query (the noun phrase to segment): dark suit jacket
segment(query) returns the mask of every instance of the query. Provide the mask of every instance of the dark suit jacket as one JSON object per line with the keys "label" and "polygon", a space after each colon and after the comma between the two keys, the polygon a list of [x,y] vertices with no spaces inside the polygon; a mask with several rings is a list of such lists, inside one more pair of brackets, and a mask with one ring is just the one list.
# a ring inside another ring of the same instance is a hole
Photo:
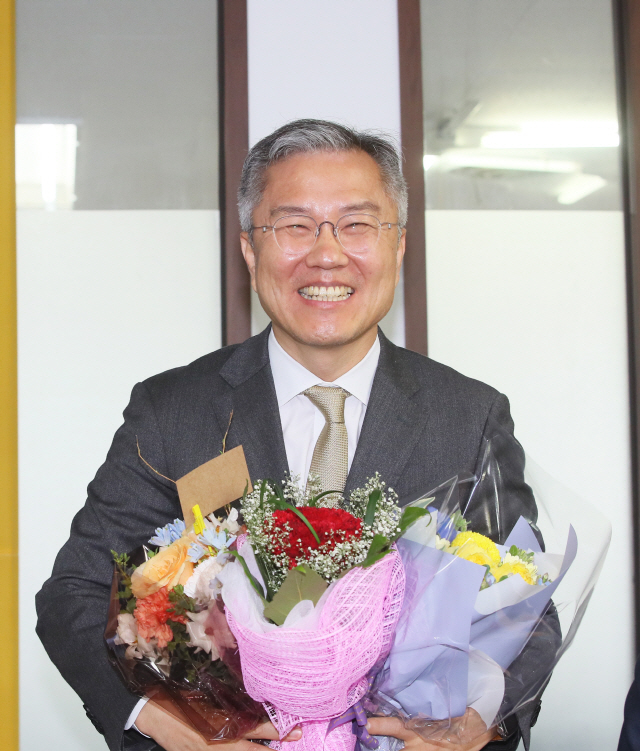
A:
{"label": "dark suit jacket", "polygon": [[[73,520],[70,537],[57,556],[52,575],[37,596],[38,633],[53,662],[82,699],[92,721],[105,736],[109,749],[153,747],[135,731],[123,732],[124,725],[138,698],[125,688],[107,660],[103,639],[112,575],[111,550],[130,551],[146,541],[153,529],[181,516],[175,485],[159,477],[140,461],[136,448],[137,437],[143,457],[164,476],[177,479],[218,454],[233,409],[233,420],[227,441],[228,448],[243,444],[252,479],[283,479],[288,468],[273,379],[268,362],[268,330],[244,343],[218,350],[184,367],[162,373],[136,385],[106,460],[88,489],[88,500]],[[362,485],[376,470],[403,498],[431,488],[462,471],[474,473],[487,425],[497,423],[511,436],[513,428],[507,399],[492,388],[422,356],[392,345],[380,332],[381,355],[359,441],[346,486],[347,491]],[[513,493],[515,502],[502,510],[498,518],[477,520],[476,531],[491,530],[498,538],[505,538],[520,514],[536,521],[535,502],[521,475],[525,459],[516,441],[503,480]]]}
{"label": "dark suit jacket", "polygon": [[627,696],[624,709],[624,721],[619,741],[618,751],[640,751],[640,660],[636,663],[634,680]]}

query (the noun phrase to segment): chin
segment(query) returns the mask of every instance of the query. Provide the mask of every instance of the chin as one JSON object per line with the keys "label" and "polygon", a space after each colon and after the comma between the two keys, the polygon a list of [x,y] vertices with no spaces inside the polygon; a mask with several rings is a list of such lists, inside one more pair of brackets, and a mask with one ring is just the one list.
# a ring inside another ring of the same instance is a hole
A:
{"label": "chin", "polygon": [[294,339],[307,346],[330,347],[343,346],[355,341],[365,332],[361,330],[351,327],[320,326],[304,328],[297,326],[291,333]]}

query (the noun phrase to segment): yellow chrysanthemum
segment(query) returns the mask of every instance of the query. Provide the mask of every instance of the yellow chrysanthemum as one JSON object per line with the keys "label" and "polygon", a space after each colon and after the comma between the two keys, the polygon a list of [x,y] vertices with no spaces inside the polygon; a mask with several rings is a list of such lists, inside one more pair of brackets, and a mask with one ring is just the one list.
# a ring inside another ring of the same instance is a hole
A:
{"label": "yellow chrysanthemum", "polygon": [[459,557],[481,565],[497,565],[500,561],[500,553],[495,543],[485,536],[475,532],[468,531],[459,533],[451,543],[451,547],[456,549],[451,551]]}
{"label": "yellow chrysanthemum", "polygon": [[504,576],[509,576],[515,574],[519,574],[526,583],[531,585],[535,584],[535,579],[531,571],[531,567],[526,565],[523,561],[516,562],[504,562],[498,566],[491,567],[491,573],[498,583]]}

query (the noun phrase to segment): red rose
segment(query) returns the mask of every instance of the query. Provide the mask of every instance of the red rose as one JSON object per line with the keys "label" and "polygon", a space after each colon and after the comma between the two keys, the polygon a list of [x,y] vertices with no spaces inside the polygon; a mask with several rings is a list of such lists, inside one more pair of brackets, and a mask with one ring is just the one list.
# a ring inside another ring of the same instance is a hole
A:
{"label": "red rose", "polygon": [[333,550],[337,543],[341,543],[352,538],[360,538],[362,529],[362,520],[341,509],[320,508],[312,507],[302,507],[298,509],[305,517],[314,529],[319,538],[319,544],[309,529],[299,517],[292,510],[279,510],[272,513],[276,528],[282,529],[286,523],[291,530],[286,536],[284,545],[276,544],[274,552],[278,554],[283,552],[289,557],[289,567],[293,568],[301,558],[305,557],[309,549],[315,550],[321,547],[327,552]]}

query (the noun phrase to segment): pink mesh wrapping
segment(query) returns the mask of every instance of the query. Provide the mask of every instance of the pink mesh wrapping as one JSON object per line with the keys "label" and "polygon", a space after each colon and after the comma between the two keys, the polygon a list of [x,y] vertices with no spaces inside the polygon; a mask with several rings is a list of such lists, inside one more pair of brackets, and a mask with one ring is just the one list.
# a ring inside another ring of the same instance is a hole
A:
{"label": "pink mesh wrapping", "polygon": [[[341,715],[364,696],[368,688],[367,673],[389,652],[403,599],[405,582],[403,564],[395,549],[369,569],[355,568],[336,583],[323,607],[318,628],[312,631],[280,628],[265,634],[257,634],[240,624],[227,609],[228,624],[238,643],[245,687],[250,697],[262,702],[282,738],[299,723],[304,727],[301,741],[286,743],[287,751],[352,751],[356,742],[349,722],[326,734],[330,720]],[[285,748],[277,741],[270,744],[273,749]]]}

